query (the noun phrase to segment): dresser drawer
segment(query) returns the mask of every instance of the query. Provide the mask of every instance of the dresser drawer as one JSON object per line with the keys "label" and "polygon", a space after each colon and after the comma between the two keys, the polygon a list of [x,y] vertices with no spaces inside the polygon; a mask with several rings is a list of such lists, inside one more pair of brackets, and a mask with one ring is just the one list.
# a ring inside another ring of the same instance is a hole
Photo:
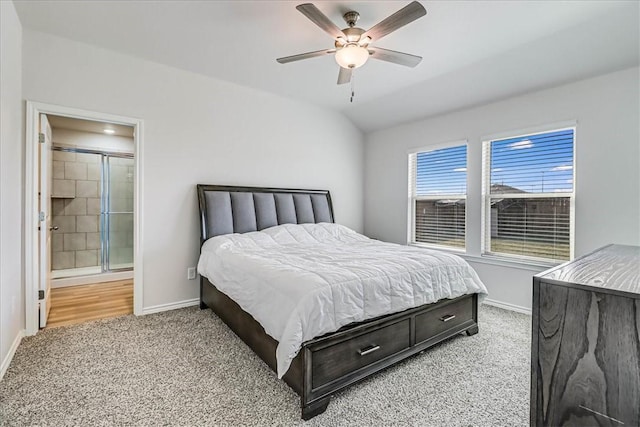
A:
{"label": "dresser drawer", "polygon": [[317,388],[356,370],[376,362],[410,347],[410,319],[404,319],[383,328],[363,334],[341,342],[312,351],[312,363],[313,369],[312,388]]}
{"label": "dresser drawer", "polygon": [[423,342],[439,334],[462,324],[473,319],[473,295],[468,295],[445,306],[437,308],[416,316],[415,321],[415,330],[416,344]]}

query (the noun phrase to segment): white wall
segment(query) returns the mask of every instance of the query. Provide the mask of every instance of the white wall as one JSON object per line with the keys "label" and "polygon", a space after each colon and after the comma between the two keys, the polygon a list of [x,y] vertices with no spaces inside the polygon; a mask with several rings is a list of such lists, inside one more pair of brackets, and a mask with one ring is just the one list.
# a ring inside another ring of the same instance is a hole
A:
{"label": "white wall", "polygon": [[371,237],[406,244],[407,217],[407,149],[468,139],[467,251],[472,264],[489,289],[491,299],[523,307],[530,307],[532,275],[541,268],[516,268],[492,265],[477,261],[480,253],[481,207],[481,137],[505,131],[519,130],[577,119],[576,160],[576,222],[575,255],[580,256],[608,243],[640,245],[640,108],[639,68],[633,68],[614,73],[454,113],[414,122],[368,134],[365,145],[365,233]]}
{"label": "white wall", "polygon": [[338,114],[284,98],[87,45],[35,32],[24,31],[23,94],[25,99],[144,119],[144,214],[142,219],[144,234],[144,308],[198,298],[198,282],[186,280],[186,268],[196,264],[199,253],[199,232],[195,184],[201,183],[329,189],[332,194],[337,222],[362,231],[363,136],[351,123]]}
{"label": "white wall", "polygon": [[0,365],[0,378],[6,368],[24,328],[24,310],[22,256],[22,213],[23,199],[22,195],[23,147],[22,143],[23,115],[23,105],[21,99],[22,83],[21,70],[22,28],[12,2],[0,1],[0,50],[2,57],[0,64]]}

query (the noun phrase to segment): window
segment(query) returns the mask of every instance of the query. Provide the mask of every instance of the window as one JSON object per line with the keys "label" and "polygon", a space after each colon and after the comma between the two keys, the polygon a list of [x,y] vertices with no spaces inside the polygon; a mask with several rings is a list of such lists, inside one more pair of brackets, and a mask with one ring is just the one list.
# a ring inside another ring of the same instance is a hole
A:
{"label": "window", "polygon": [[467,148],[466,143],[459,143],[453,146],[426,151],[420,151],[409,154],[409,210],[410,214],[409,243],[431,245],[460,249],[465,249],[466,209]]}
{"label": "window", "polygon": [[573,252],[574,161],[574,149],[575,127],[559,130],[483,142],[483,229],[483,253],[512,257],[537,259],[547,261],[559,261],[571,259]]}

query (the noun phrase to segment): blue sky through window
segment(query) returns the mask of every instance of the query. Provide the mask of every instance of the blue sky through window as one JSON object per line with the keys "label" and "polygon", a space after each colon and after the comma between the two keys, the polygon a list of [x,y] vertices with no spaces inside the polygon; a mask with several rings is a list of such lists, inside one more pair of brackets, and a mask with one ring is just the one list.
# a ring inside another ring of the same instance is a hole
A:
{"label": "blue sky through window", "polygon": [[416,193],[418,196],[431,195],[443,195],[466,194],[466,182],[467,146],[465,145],[451,147],[425,152],[417,153],[416,160]]}
{"label": "blue sky through window", "polygon": [[[551,132],[492,141],[491,146],[491,175],[492,193],[517,192],[540,193],[571,192],[573,188],[573,155],[574,133],[573,128]],[[416,196],[466,194],[467,144],[424,152],[419,152],[416,156]]]}
{"label": "blue sky through window", "polygon": [[508,186],[524,192],[535,193],[571,192],[573,188],[573,148],[574,132],[572,128],[564,130],[507,139],[492,141],[491,146],[491,176],[492,192],[511,192]]}

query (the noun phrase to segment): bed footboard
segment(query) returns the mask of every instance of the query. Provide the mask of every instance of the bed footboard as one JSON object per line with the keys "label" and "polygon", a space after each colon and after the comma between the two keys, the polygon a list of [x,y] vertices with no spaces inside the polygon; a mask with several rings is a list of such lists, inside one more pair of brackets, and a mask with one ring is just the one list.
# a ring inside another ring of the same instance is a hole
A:
{"label": "bed footboard", "polygon": [[[426,305],[341,328],[339,331],[305,342],[283,379],[301,398],[302,419],[307,420],[325,411],[332,394],[377,372],[425,350],[453,336],[465,332],[468,336],[478,333],[477,313],[478,303],[477,293]],[[275,352],[278,343],[264,331],[261,325],[227,296],[218,290],[206,278],[201,277],[201,308],[210,307],[272,370],[276,370]]]}

